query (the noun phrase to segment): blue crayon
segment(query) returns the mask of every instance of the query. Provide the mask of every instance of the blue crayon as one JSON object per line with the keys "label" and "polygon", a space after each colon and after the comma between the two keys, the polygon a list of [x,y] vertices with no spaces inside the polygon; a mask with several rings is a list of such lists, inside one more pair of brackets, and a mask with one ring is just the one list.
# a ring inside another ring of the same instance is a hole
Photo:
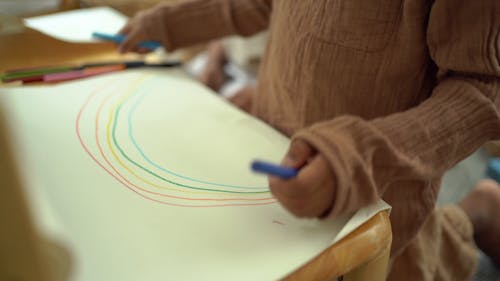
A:
{"label": "blue crayon", "polygon": [[286,167],[262,161],[257,160],[252,162],[251,167],[252,171],[268,174],[270,175],[279,177],[283,179],[289,179],[294,177],[298,174],[299,170],[294,168]]}
{"label": "blue crayon", "polygon": [[[93,38],[109,41],[111,41],[115,43],[120,44],[124,41],[126,37],[124,35],[120,34],[113,34],[115,35],[97,32],[93,32],[92,35]],[[143,41],[145,42],[141,42],[138,46],[142,48],[145,48],[153,50],[157,48],[162,46],[159,42],[151,41]]]}

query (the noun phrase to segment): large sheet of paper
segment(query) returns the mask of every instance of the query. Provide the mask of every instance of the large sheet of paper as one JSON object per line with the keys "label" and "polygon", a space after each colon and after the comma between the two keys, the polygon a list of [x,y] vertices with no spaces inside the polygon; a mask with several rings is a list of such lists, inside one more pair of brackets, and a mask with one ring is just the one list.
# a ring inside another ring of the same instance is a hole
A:
{"label": "large sheet of paper", "polygon": [[293,217],[277,203],[268,190],[266,177],[252,173],[249,168],[250,161],[257,158],[278,162],[286,151],[289,140],[265,124],[240,111],[189,78],[180,71],[143,69],[118,73],[59,85],[0,89],[0,104],[7,113],[21,170],[39,227],[45,232],[54,234],[64,241],[73,254],[74,269],[71,280],[144,280],[274,280],[284,276],[305,263],[388,205],[382,202],[335,220],[304,220]]}

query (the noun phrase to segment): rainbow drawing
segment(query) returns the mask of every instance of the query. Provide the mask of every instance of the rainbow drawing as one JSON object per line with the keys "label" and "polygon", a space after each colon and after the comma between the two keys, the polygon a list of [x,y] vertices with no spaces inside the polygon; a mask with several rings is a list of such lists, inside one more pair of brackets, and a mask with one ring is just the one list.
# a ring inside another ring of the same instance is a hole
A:
{"label": "rainbow drawing", "polygon": [[[104,171],[121,185],[144,199],[171,206],[205,208],[209,207],[254,206],[274,204],[276,200],[272,197],[267,186],[247,186],[201,179],[175,171],[172,167],[176,164],[171,162],[168,167],[153,160],[137,139],[136,128],[133,121],[137,116],[137,109],[143,101],[149,98],[151,94],[147,87],[147,79],[155,79],[150,74],[124,82],[117,80],[113,83],[102,84],[91,92],[81,107],[76,117],[75,124],[76,135],[79,143],[88,156]],[[171,138],[175,138],[174,132]]]}

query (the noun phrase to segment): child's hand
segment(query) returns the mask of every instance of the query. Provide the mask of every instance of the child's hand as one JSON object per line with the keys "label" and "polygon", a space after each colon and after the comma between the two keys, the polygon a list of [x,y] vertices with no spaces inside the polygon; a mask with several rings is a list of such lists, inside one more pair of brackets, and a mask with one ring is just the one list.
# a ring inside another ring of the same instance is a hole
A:
{"label": "child's hand", "polygon": [[155,15],[152,10],[148,10],[139,13],[124,26],[119,32],[119,34],[125,35],[126,38],[119,47],[119,53],[133,52],[142,53],[140,54],[151,52],[151,49],[143,48],[138,46],[140,42],[147,41],[157,41],[161,42],[161,38],[154,38],[156,37],[161,37],[155,34],[158,32],[150,31],[151,27],[146,24],[148,22],[152,22]]}
{"label": "child's hand", "polygon": [[296,140],[291,143],[288,153],[282,161],[282,165],[301,169],[296,177],[288,180],[284,180],[270,176],[269,181],[270,189],[273,194],[283,206],[293,214],[299,217],[321,217],[328,214],[335,195],[335,177],[326,159],[307,143],[301,140]]}

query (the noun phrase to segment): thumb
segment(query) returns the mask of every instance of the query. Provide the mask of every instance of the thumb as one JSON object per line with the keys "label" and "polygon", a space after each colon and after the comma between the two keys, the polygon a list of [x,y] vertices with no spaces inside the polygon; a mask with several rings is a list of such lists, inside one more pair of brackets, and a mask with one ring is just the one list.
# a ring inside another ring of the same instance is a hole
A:
{"label": "thumb", "polygon": [[295,168],[300,168],[306,164],[313,156],[317,154],[316,150],[309,144],[305,141],[300,139],[295,139],[291,144],[289,148],[287,153],[282,161],[282,165]]}

